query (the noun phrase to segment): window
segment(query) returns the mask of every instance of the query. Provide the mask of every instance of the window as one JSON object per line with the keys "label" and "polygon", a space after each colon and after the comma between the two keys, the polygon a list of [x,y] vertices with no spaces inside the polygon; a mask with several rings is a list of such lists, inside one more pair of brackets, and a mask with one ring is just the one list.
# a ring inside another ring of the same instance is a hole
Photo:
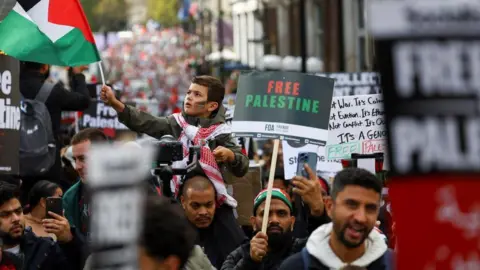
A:
{"label": "window", "polygon": [[277,11],[276,7],[271,7],[265,6],[264,13],[264,18],[266,26],[266,38],[268,41],[268,43],[264,44],[264,53],[267,54],[278,54],[278,40],[277,17]]}
{"label": "window", "polygon": [[299,56],[301,55],[300,32],[300,13],[299,15],[300,10],[299,6],[300,2],[298,1],[292,1],[290,5],[289,14],[289,22],[290,44],[290,50],[289,54],[293,56]]}

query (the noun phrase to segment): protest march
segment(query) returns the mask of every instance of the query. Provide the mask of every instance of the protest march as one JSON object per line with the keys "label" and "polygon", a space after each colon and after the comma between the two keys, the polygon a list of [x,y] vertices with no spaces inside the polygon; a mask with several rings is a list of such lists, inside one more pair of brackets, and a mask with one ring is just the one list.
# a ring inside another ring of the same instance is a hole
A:
{"label": "protest march", "polygon": [[[217,25],[208,31],[219,32],[219,61],[203,33],[199,35],[193,21],[205,22],[203,1],[149,0],[146,16],[151,16],[155,1],[176,10],[167,20],[120,24],[117,32],[107,30],[108,22],[119,19],[110,13],[101,20],[99,3],[76,0],[0,0],[0,270],[112,269],[225,270],[369,269],[480,270],[480,244],[479,203],[475,191],[480,189],[480,121],[479,117],[480,61],[480,1],[404,0],[350,0],[362,6],[364,38],[374,46],[360,49],[372,54],[373,65],[353,71],[344,65],[333,69],[328,56],[319,68],[308,56],[309,49],[304,39],[311,22],[301,26],[302,56],[297,59],[285,57],[280,68],[273,68],[267,63],[281,57],[269,55],[262,65],[243,65],[244,59],[227,53],[223,39],[228,29],[220,3]],[[265,43],[269,51],[276,51],[275,42],[288,42],[283,29],[255,40],[259,26],[255,24],[248,43]],[[291,14],[287,24],[295,24],[296,12],[307,16],[310,0],[301,0],[302,9]],[[322,0],[324,7],[338,5],[348,12],[348,4]],[[263,1],[260,16],[278,7]],[[231,41],[238,47],[244,37],[234,31]],[[119,0],[104,5],[118,12]],[[321,39],[334,38],[334,26]]]}

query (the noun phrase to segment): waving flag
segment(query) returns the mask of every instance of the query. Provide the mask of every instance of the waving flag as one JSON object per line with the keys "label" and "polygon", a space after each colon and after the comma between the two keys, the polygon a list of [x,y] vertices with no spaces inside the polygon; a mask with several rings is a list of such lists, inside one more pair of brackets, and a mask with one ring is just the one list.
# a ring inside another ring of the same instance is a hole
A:
{"label": "waving flag", "polygon": [[11,56],[20,60],[43,63],[62,66],[75,66],[89,64],[101,60],[95,44],[94,38],[80,4],[77,0],[17,0],[13,9],[4,20],[0,22],[0,50]]}

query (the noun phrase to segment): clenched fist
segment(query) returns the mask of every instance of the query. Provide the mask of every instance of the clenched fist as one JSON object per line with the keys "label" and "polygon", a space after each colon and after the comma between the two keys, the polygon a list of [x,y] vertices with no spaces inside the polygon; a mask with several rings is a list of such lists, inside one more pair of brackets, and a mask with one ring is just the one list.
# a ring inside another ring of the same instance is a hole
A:
{"label": "clenched fist", "polygon": [[106,104],[111,106],[116,100],[115,94],[112,89],[111,87],[105,85],[102,87],[101,94],[101,100]]}
{"label": "clenched fist", "polygon": [[214,149],[213,153],[217,162],[233,162],[235,159],[235,155],[232,150],[222,146],[219,146]]}
{"label": "clenched fist", "polygon": [[266,255],[268,250],[268,237],[265,233],[261,232],[258,232],[252,239],[250,242],[250,256],[253,261],[257,262],[261,262]]}

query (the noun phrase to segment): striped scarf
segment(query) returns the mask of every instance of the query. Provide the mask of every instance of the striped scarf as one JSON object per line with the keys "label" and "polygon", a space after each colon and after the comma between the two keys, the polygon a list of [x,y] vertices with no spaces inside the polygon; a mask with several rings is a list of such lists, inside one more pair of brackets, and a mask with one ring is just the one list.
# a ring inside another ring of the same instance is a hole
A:
{"label": "striped scarf", "polygon": [[[229,126],[225,124],[219,124],[213,125],[207,128],[196,127],[191,125],[186,122],[182,114],[178,113],[173,115],[177,123],[183,129],[178,139],[183,145],[183,149],[184,159],[173,163],[172,167],[179,168],[185,168],[187,165],[189,153],[189,148],[192,144],[195,146],[201,146],[201,155],[199,163],[205,174],[215,187],[217,194],[217,204],[221,205],[224,203],[234,208],[237,206],[236,200],[228,194],[221,172],[213,154],[212,149],[209,148],[208,141],[213,139],[218,136],[224,134],[232,134]],[[179,176],[174,176],[173,179],[172,192],[177,195],[178,195],[181,182]]]}

